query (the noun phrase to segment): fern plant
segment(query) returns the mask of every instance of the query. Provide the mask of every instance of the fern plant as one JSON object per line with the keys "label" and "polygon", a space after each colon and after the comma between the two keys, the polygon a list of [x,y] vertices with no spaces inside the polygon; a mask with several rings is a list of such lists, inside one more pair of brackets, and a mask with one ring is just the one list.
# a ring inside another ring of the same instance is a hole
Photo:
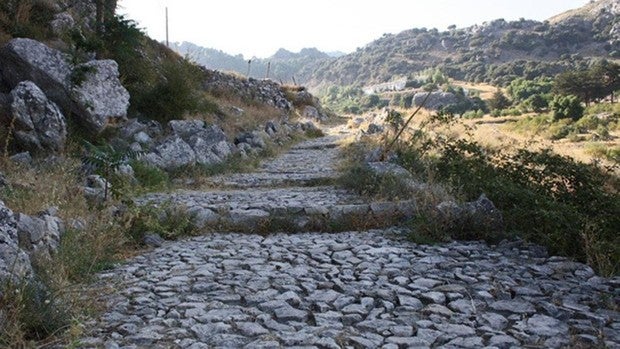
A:
{"label": "fern plant", "polygon": [[127,164],[131,160],[136,159],[142,156],[145,153],[141,151],[125,150],[118,150],[108,144],[100,145],[98,146],[84,140],[84,146],[86,153],[82,158],[83,163],[93,169],[95,173],[96,173],[104,178],[104,202],[107,201],[110,188],[108,179],[123,165]]}

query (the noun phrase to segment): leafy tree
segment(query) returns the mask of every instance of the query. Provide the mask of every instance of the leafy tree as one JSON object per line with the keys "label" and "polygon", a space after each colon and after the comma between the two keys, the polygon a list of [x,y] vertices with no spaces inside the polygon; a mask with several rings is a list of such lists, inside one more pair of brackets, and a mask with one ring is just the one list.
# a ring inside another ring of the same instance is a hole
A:
{"label": "leafy tree", "polygon": [[620,64],[613,63],[603,60],[596,63],[591,69],[592,79],[599,79],[601,86],[601,94],[595,97],[603,98],[610,95],[612,103],[614,102],[614,95],[615,91],[620,90]]}
{"label": "leafy tree", "polygon": [[556,120],[567,118],[570,118],[574,120],[578,120],[583,116],[584,108],[581,103],[578,97],[573,95],[564,96],[560,95],[556,95],[550,104],[550,107],[553,112],[553,118]]}
{"label": "leafy tree", "polygon": [[529,110],[536,112],[540,112],[547,108],[549,105],[549,101],[547,95],[537,94],[533,94],[535,95],[532,95],[523,102],[524,106]]}
{"label": "leafy tree", "polygon": [[620,65],[603,60],[596,63],[589,68],[578,71],[569,71],[559,74],[554,81],[554,92],[564,95],[574,95],[580,97],[588,106],[590,102],[602,99],[609,95],[613,96],[614,92],[620,88]]}
{"label": "leafy tree", "polygon": [[491,99],[489,99],[487,104],[491,110],[501,110],[505,109],[511,105],[511,104],[510,100],[506,97],[502,91],[498,89],[493,95]]}
{"label": "leafy tree", "polygon": [[507,91],[509,95],[513,100],[518,102],[522,102],[526,100],[530,97],[534,95],[541,95],[550,93],[552,89],[553,85],[553,80],[545,77],[541,77],[534,80],[528,80],[524,78],[518,78],[512,81],[508,87]]}

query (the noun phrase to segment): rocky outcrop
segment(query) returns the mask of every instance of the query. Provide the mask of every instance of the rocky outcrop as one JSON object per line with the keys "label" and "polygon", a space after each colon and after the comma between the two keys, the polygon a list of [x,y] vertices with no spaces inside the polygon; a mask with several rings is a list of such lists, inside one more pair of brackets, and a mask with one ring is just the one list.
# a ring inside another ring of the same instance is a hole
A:
{"label": "rocky outcrop", "polygon": [[173,171],[182,167],[195,165],[196,161],[196,155],[194,151],[182,138],[177,135],[173,135],[168,138],[156,146],[154,148],[151,152],[144,156],[144,160],[148,163],[156,167],[169,171]]}
{"label": "rocky outcrop", "polygon": [[155,166],[168,171],[174,170],[186,166],[191,166],[196,164],[207,165],[217,164],[223,162],[226,158],[232,154],[235,149],[234,145],[228,142],[227,137],[223,130],[219,127],[215,125],[210,125],[201,120],[174,120],[169,123],[169,136],[153,147],[149,153],[144,157],[145,161]]}
{"label": "rocky outcrop", "polygon": [[70,93],[76,109],[75,111],[79,117],[79,119],[87,127],[93,131],[98,132],[102,130],[109,124],[126,118],[130,95],[126,89],[121,85],[119,78],[118,64],[112,60],[95,60],[76,66],[72,76],[74,79],[79,72],[85,72],[84,77],[82,82],[71,86]]}
{"label": "rocky outcrop", "polygon": [[503,216],[500,210],[496,208],[492,201],[487,198],[485,194],[481,194],[481,196],[475,201],[459,204],[453,201],[442,202],[436,207],[440,214],[437,218],[442,220],[450,226],[453,226],[458,229],[465,232],[474,231],[479,232],[483,231],[490,232],[502,231],[504,229],[503,220]]}
{"label": "rocky outcrop", "polygon": [[17,282],[25,278],[32,276],[33,272],[28,254],[19,247],[18,238],[17,222],[14,214],[12,210],[5,206],[4,202],[0,201],[0,280],[3,281],[9,280],[15,282]]}
{"label": "rocky outcrop", "polygon": [[251,100],[269,105],[278,109],[286,111],[290,110],[292,106],[291,102],[287,99],[279,84],[270,80],[259,80],[252,78],[246,79],[238,78],[232,75],[205,69],[207,78],[203,83],[203,88],[215,94],[229,93],[243,99]]}
{"label": "rocky outcrop", "polygon": [[100,132],[112,121],[126,118],[129,101],[129,93],[120,83],[117,63],[110,60],[92,61],[76,66],[72,65],[70,57],[37,41],[23,38],[18,38],[10,41],[5,47],[0,50],[0,63],[3,67],[2,72],[2,77],[7,84],[12,87],[25,80],[31,80],[44,91],[48,98],[60,106],[66,115],[73,114],[77,120],[92,132]]}
{"label": "rocky outcrop", "polygon": [[39,87],[30,81],[24,81],[19,83],[11,93],[12,101],[10,105],[10,117],[14,127],[13,134],[18,147],[23,150],[34,152],[54,152],[62,150],[64,148],[67,135],[67,128],[64,116],[55,103],[51,102]]}
{"label": "rocky outcrop", "polygon": [[66,12],[58,13],[54,16],[52,21],[50,22],[50,26],[52,31],[56,36],[60,36],[66,33],[75,26],[75,21],[73,17],[70,13]]}
{"label": "rocky outcrop", "polygon": [[[436,91],[431,93],[427,100],[424,104],[424,108],[432,110],[438,110],[451,105],[458,103],[458,99],[453,93],[447,92]],[[415,106],[421,106],[428,93],[426,92],[422,92],[414,95],[413,102]]]}
{"label": "rocky outcrop", "polygon": [[33,216],[20,213],[16,215],[18,239],[20,248],[21,248],[32,256],[36,256],[38,258],[45,257],[49,258],[57,251],[60,243],[60,239],[65,229],[63,221],[56,216],[58,212],[57,208],[51,208]]}

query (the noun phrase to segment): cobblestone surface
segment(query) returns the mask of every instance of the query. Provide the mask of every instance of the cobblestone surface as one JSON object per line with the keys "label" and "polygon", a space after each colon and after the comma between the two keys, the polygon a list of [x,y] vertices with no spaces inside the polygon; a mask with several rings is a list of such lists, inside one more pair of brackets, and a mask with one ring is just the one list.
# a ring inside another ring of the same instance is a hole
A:
{"label": "cobblestone surface", "polygon": [[[620,347],[620,278],[606,279],[598,277],[588,266],[558,257],[549,257],[542,248],[520,242],[506,242],[494,247],[477,242],[422,246],[403,240],[405,232],[395,228],[327,234],[313,233],[260,235],[231,233],[214,233],[183,241],[169,242],[102,275],[95,287],[113,287],[114,293],[101,296],[109,307],[102,316],[86,324],[91,331],[79,347],[132,348],[507,348]],[[358,197],[330,186],[300,187],[316,179],[333,177],[338,152],[334,145],[341,136],[336,135],[304,143],[277,159],[264,164],[258,173],[232,176],[225,180],[230,189],[211,192],[182,192],[152,195],[143,199],[157,202],[168,200],[183,204],[201,215],[205,222],[227,218],[242,221],[250,216],[263,218],[282,210],[330,216],[335,207],[342,214],[359,213],[370,215],[395,203],[365,203]]]}
{"label": "cobblestone surface", "polygon": [[263,163],[256,172],[235,174],[224,176],[216,176],[210,181],[213,185],[244,188],[253,187],[287,185],[305,185],[332,179],[338,176],[337,167],[339,152],[338,145],[347,134],[336,132],[334,134],[300,143],[276,159]]}
{"label": "cobblestone surface", "polygon": [[101,277],[104,284],[119,283],[119,292],[111,298],[109,311],[91,327],[98,331],[83,343],[95,346],[142,348],[236,348],[275,348],[300,346],[314,348],[395,348],[418,347],[477,348],[485,346],[500,348],[531,347],[559,348],[571,345],[620,347],[620,314],[611,309],[620,299],[620,280],[599,279],[587,266],[562,258],[542,256],[537,248],[523,244],[506,244],[493,248],[481,243],[454,243],[438,246],[417,245],[400,239],[398,231],[372,231],[332,234],[280,234],[267,236],[232,234],[212,234],[182,242],[170,242]]}

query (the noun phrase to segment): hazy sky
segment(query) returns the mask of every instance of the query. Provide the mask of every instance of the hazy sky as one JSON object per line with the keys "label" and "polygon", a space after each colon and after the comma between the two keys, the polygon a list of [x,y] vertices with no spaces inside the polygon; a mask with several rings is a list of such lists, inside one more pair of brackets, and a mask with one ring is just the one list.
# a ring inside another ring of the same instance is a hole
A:
{"label": "hazy sky", "polygon": [[350,52],[367,44],[385,33],[397,33],[403,30],[423,27],[444,30],[451,24],[464,27],[500,18],[515,20],[521,18],[543,20],[567,10],[585,5],[590,0],[382,0],[378,1],[362,0],[214,0],[119,0],[119,12],[134,20],[155,40],[165,40],[165,7],[169,12],[169,41],[189,41],[201,46],[219,49],[231,54],[243,54],[246,58],[271,56],[280,47],[296,52],[305,47],[315,47],[323,51],[337,51]]}

